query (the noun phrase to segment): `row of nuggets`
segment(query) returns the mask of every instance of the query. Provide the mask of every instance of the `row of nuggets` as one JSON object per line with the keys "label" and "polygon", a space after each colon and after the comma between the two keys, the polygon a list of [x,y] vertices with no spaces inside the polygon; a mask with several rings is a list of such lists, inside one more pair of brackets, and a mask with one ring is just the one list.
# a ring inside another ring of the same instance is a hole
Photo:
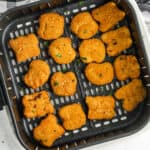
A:
{"label": "row of nuggets", "polygon": [[[72,130],[78,129],[85,125],[86,123],[86,115],[83,109],[81,104],[77,103],[70,104],[62,107],[58,109],[58,114],[62,121],[62,125],[58,124],[57,117],[53,114],[55,113],[55,109],[52,104],[49,95],[47,91],[42,91],[29,95],[25,95],[23,98],[24,113],[25,117],[29,118],[42,117],[46,115],[47,113],[47,117],[46,117],[42,120],[38,126],[33,129],[33,135],[36,140],[41,142],[44,146],[52,146],[53,143],[65,133],[65,130],[71,131]],[[96,120],[111,119],[115,117],[116,116],[115,105],[115,98],[112,96],[87,96],[85,100],[86,103],[88,107],[88,114],[87,118],[90,120]],[[118,100],[124,100],[123,103],[123,108],[128,111],[132,111],[133,109],[137,107],[137,105],[145,99],[146,95],[146,91],[143,85],[141,80],[137,79],[135,79],[131,81],[131,82],[117,90],[114,95]]]}

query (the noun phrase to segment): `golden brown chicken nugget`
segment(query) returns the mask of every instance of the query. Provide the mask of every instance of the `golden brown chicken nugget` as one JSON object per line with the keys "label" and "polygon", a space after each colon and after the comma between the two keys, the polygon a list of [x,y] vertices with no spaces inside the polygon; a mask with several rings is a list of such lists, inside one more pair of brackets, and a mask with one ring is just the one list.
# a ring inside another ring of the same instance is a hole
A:
{"label": "golden brown chicken nugget", "polygon": [[104,5],[97,8],[92,11],[92,15],[96,21],[98,21],[100,24],[99,30],[103,32],[105,32],[112,28],[115,25],[120,21],[124,19],[125,15],[125,12],[119,9],[115,3],[114,2],[110,2],[105,4]]}
{"label": "golden brown chicken nugget", "polygon": [[102,34],[101,38],[102,40],[107,46],[106,50],[108,55],[111,56],[115,56],[117,55],[126,49],[130,47],[131,47],[132,43],[132,40],[129,29],[125,26],[119,28],[118,29],[107,32],[103,34]]}
{"label": "golden brown chicken nugget", "polygon": [[70,63],[75,59],[76,55],[76,53],[72,46],[71,39],[67,37],[62,37],[60,38],[55,40],[50,44],[49,49],[49,53],[52,58],[59,64],[66,64]]}
{"label": "golden brown chicken nugget", "polygon": [[59,96],[70,96],[75,94],[77,85],[77,79],[74,73],[72,72],[68,72],[64,73],[60,72],[57,72],[53,74],[51,78],[51,86],[53,90],[54,93]]}
{"label": "golden brown chicken nugget", "polygon": [[71,28],[72,32],[76,34],[79,38],[84,39],[88,39],[95,35],[98,31],[98,26],[96,22],[94,20],[89,12],[82,12],[80,13],[79,13],[75,16],[73,18],[71,22]]}
{"label": "golden brown chicken nugget", "polygon": [[37,56],[41,55],[40,54],[39,43],[37,37],[36,38],[35,34],[29,34],[27,35],[18,37],[15,39],[11,39],[9,42],[10,47],[11,47],[14,52],[16,56],[17,62],[20,62],[18,63],[25,61],[30,58]]}
{"label": "golden brown chicken nugget", "polygon": [[143,82],[139,79],[133,79],[131,82],[124,86],[118,89],[115,93],[115,97],[120,100],[123,100],[123,107],[125,110],[130,112],[131,111],[135,109],[139,103],[143,101],[145,99],[146,95],[146,90],[142,83]]}
{"label": "golden brown chicken nugget", "polygon": [[63,35],[64,31],[64,17],[57,13],[53,12],[49,13],[47,13],[40,16],[39,23],[38,35],[43,39],[48,40],[56,39],[62,35]]}
{"label": "golden brown chicken nugget", "polygon": [[82,42],[79,48],[79,53],[81,60],[85,63],[97,62],[98,63],[102,62],[105,58],[105,47],[101,40],[93,38],[94,39],[90,39],[82,41]]}
{"label": "golden brown chicken nugget", "polygon": [[93,120],[100,119],[98,120],[103,119],[111,119],[116,115],[115,108],[115,101],[113,97],[111,96],[94,96],[96,97],[91,96],[87,96],[86,99],[86,103],[88,106],[88,119]]}
{"label": "golden brown chicken nugget", "polygon": [[60,117],[63,121],[63,127],[67,130],[74,130],[80,128],[84,125],[85,125],[86,121],[86,116],[82,108],[81,104],[74,104],[76,103],[65,106],[61,108],[60,107],[59,114]]}
{"label": "golden brown chicken nugget", "polygon": [[118,56],[115,60],[114,65],[115,72],[118,79],[119,80],[125,80],[129,78],[134,79],[134,78],[138,78],[140,75],[140,66],[135,56],[131,55],[122,55]]}
{"label": "golden brown chicken nugget", "polygon": [[29,71],[25,74],[24,79],[25,84],[34,89],[35,89],[45,84],[47,81],[49,77],[50,73],[50,68],[49,66],[45,61],[41,60],[34,60],[30,63],[29,67]]}
{"label": "golden brown chicken nugget", "polygon": [[50,113],[54,113],[55,110],[54,109],[53,105],[51,104],[49,95],[47,91],[43,91],[35,93],[29,95],[25,95],[22,100],[22,101],[24,108],[24,116],[28,118],[32,118],[45,116],[46,114]]}
{"label": "golden brown chicken nugget", "polygon": [[112,81],[114,77],[114,72],[112,64],[108,62],[105,62],[101,64],[93,63],[88,64],[85,69],[85,75],[90,82],[97,85],[102,85],[107,84],[111,82],[112,82]]}
{"label": "golden brown chicken nugget", "polygon": [[40,141],[41,144],[48,147],[52,146],[53,143],[65,133],[65,131],[62,126],[57,123],[57,119],[54,115],[50,114],[46,117],[46,118],[42,120],[38,126],[34,128],[33,133],[34,138],[38,141]]}

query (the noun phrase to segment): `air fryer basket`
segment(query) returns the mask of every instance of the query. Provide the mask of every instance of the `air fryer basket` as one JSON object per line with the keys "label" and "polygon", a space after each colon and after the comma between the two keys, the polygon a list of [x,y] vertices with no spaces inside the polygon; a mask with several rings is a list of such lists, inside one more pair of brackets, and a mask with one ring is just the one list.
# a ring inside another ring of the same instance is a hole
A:
{"label": "air fryer basket", "polygon": [[[25,119],[22,114],[23,109],[21,103],[21,97],[24,95],[43,90],[48,90],[54,105],[57,110],[64,105],[76,102],[81,103],[86,113],[87,113],[87,108],[84,101],[86,95],[111,95],[115,90],[129,82],[129,80],[121,81],[121,82],[114,78],[113,83],[98,87],[89,83],[84,76],[83,72],[85,65],[77,58],[73,63],[65,65],[58,65],[47,55],[47,47],[48,43],[39,38],[41,51],[41,55],[19,64],[16,61],[14,54],[8,45],[9,39],[22,35],[34,32],[35,34],[38,27],[38,19],[41,14],[46,12],[55,11],[65,16],[66,23],[64,36],[68,36],[72,38],[73,42],[73,46],[76,50],[81,41],[74,35],[70,31],[69,25],[72,16],[81,11],[90,11],[94,8],[99,6],[107,2],[107,0],[90,0],[82,1],[74,0],[70,1],[60,0],[45,0],[45,2],[41,1],[13,9],[5,13],[0,19],[0,52],[1,76],[0,78],[1,88],[4,99],[9,108],[18,138],[24,147],[32,150],[38,147],[39,149],[43,150],[48,148],[43,147],[33,139],[32,132],[33,128],[39,123],[40,119]],[[134,42],[133,46],[124,52],[126,54],[134,54],[138,59],[141,66],[141,77],[145,86],[147,87],[147,99],[136,108],[133,112],[129,113],[123,110],[119,101],[116,101],[116,108],[117,116],[111,120],[95,121],[87,121],[86,125],[80,129],[70,132],[66,132],[64,136],[56,141],[51,149],[78,149],[82,147],[118,138],[133,133],[143,127],[148,121],[150,112],[149,107],[150,100],[149,99],[150,94],[149,89],[149,84],[150,82],[148,61],[145,50],[135,13],[130,3],[126,0],[116,0],[117,5],[126,12],[127,16],[123,21],[118,24],[115,28],[125,25],[127,25],[130,29]],[[53,94],[51,89],[48,83],[36,90],[34,90],[25,86],[22,80],[23,75],[27,72],[29,64],[32,60],[37,58],[44,59],[51,67],[52,73],[59,71],[74,71],[78,79],[78,85],[77,92],[74,96],[68,97],[59,97]],[[105,60],[112,62],[115,60],[107,56]],[[100,32],[94,37],[100,37]]]}

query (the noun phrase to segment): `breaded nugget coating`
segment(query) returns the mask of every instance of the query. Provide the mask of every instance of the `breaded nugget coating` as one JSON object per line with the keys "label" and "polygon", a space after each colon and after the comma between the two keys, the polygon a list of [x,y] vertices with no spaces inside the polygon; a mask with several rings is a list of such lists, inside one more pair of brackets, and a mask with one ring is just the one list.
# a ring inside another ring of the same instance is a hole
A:
{"label": "breaded nugget coating", "polygon": [[55,110],[52,104],[51,104],[49,95],[47,91],[42,91],[40,92],[39,92],[28,95],[23,96],[22,102],[24,107],[24,116],[28,118],[32,118],[45,116],[46,114],[50,113],[54,113],[54,109]]}
{"label": "breaded nugget coating", "polygon": [[90,82],[96,85],[102,85],[107,84],[111,82],[112,82],[112,81],[114,77],[114,72],[112,64],[108,62],[105,62],[101,64],[93,63],[88,64],[85,69],[85,75]]}
{"label": "breaded nugget coating", "polygon": [[124,86],[118,89],[115,93],[115,97],[119,100],[123,100],[123,107],[125,110],[130,112],[131,111],[135,109],[138,105],[138,104],[144,100],[146,96],[146,90],[142,83],[143,82],[139,79],[133,79],[131,82]]}
{"label": "breaded nugget coating", "polygon": [[67,105],[61,108],[60,107],[59,114],[60,117],[63,121],[63,127],[67,130],[74,130],[80,128],[84,125],[85,125],[86,121],[86,116],[82,108],[81,104],[74,104],[76,103],[68,105]]}
{"label": "breaded nugget coating", "polygon": [[39,44],[38,40],[35,34],[27,34],[29,35],[21,36],[20,36],[15,39],[11,39],[9,42],[10,47],[11,47],[14,52],[16,56],[17,62],[19,63],[25,61],[30,58],[37,56],[41,55],[40,54],[40,49],[38,44]]}
{"label": "breaded nugget coating", "polygon": [[119,28],[118,29],[107,32],[103,34],[102,34],[101,38],[103,42],[107,45],[106,51],[109,56],[115,56],[117,55],[126,49],[129,49],[127,48],[131,47],[132,43],[133,43],[131,37],[129,29],[125,26]]}
{"label": "breaded nugget coating", "polygon": [[43,14],[40,16],[39,23],[38,35],[43,39],[48,40],[56,39],[60,37],[62,34],[63,36],[64,30],[64,17],[59,14],[54,12],[50,12],[50,13]]}
{"label": "breaded nugget coating", "polygon": [[57,118],[53,115],[49,114],[46,118],[42,120],[38,126],[34,128],[33,133],[34,138],[38,141],[40,141],[41,144],[48,147],[52,146],[55,141],[62,136],[65,132],[65,131],[62,126],[57,123]]}
{"label": "breaded nugget coating", "polygon": [[55,40],[50,44],[49,49],[49,53],[50,55],[55,61],[56,62],[59,64],[66,64],[70,63],[75,59],[76,55],[76,53],[72,46],[71,39],[67,37],[62,37],[60,38]]}
{"label": "breaded nugget coating", "polygon": [[98,26],[96,22],[94,20],[89,12],[83,12],[79,13],[75,16],[73,18],[71,22],[71,31],[76,34],[79,38],[84,39],[88,39],[95,35],[98,31]]}
{"label": "breaded nugget coating", "polygon": [[105,32],[109,30],[114,26],[120,21],[124,19],[125,15],[125,12],[124,12],[118,8],[116,4],[113,2],[109,2],[105,4],[104,5],[97,8],[92,11],[92,15],[94,18],[94,19],[100,23],[99,28],[99,29],[101,32]]}
{"label": "breaded nugget coating", "polygon": [[115,101],[113,97],[111,96],[94,96],[96,97],[91,96],[87,96],[86,99],[86,103],[88,107],[89,111],[88,109],[88,119],[93,120],[109,119],[111,119],[116,115],[115,108]]}
{"label": "breaded nugget coating", "polygon": [[115,60],[114,65],[115,73],[116,75],[118,80],[125,80],[129,78],[134,79],[134,78],[138,78],[140,75],[140,66],[135,56],[133,55],[122,55],[118,56]]}
{"label": "breaded nugget coating", "polygon": [[77,85],[77,79],[74,73],[72,72],[68,72],[64,73],[60,72],[57,72],[53,74],[51,78],[51,86],[53,90],[54,93],[59,96],[71,96],[75,94]]}
{"label": "breaded nugget coating", "polygon": [[98,63],[102,62],[105,58],[105,47],[101,40],[94,38],[93,39],[83,40],[81,44],[80,45],[79,49],[79,53],[81,60],[85,63],[97,62]]}
{"label": "breaded nugget coating", "polygon": [[50,73],[50,68],[49,66],[45,61],[41,60],[34,60],[30,63],[28,72],[25,74],[24,79],[25,84],[30,87],[34,89],[35,89],[45,84],[47,81],[49,77]]}

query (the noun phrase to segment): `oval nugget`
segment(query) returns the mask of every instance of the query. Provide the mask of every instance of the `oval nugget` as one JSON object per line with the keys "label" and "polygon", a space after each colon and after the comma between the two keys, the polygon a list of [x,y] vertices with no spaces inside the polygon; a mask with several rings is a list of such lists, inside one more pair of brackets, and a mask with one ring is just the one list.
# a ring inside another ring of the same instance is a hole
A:
{"label": "oval nugget", "polygon": [[52,58],[59,64],[66,64],[70,63],[75,59],[76,55],[76,53],[72,46],[71,39],[67,37],[62,37],[60,38],[55,40],[50,44],[49,49],[49,53]]}
{"label": "oval nugget", "polygon": [[43,14],[40,16],[39,22],[39,25],[38,34],[42,39],[49,40],[56,39],[61,36],[64,32],[64,17],[57,13],[53,12],[49,13]]}
{"label": "oval nugget", "polygon": [[75,16],[73,18],[71,22],[71,28],[72,32],[76,34],[79,38],[84,39],[88,39],[95,35],[98,31],[98,26],[96,22],[94,20],[89,12],[82,12],[80,13],[79,13]]}
{"label": "oval nugget", "polygon": [[79,48],[79,53],[81,60],[85,63],[97,62],[98,63],[102,62],[105,58],[105,47],[101,40],[93,38],[94,39],[90,39],[82,41],[82,42]]}
{"label": "oval nugget", "polygon": [[85,69],[85,75],[90,82],[97,85],[102,85],[107,84],[111,82],[112,82],[112,81],[114,77],[114,72],[112,64],[108,62],[105,62],[101,64],[94,63],[88,64],[86,68]]}
{"label": "oval nugget", "polygon": [[53,90],[54,93],[59,96],[69,96],[74,95],[76,91],[77,81],[75,74],[72,72],[68,72],[64,73],[60,72],[57,72],[53,74],[51,78],[51,86]]}

